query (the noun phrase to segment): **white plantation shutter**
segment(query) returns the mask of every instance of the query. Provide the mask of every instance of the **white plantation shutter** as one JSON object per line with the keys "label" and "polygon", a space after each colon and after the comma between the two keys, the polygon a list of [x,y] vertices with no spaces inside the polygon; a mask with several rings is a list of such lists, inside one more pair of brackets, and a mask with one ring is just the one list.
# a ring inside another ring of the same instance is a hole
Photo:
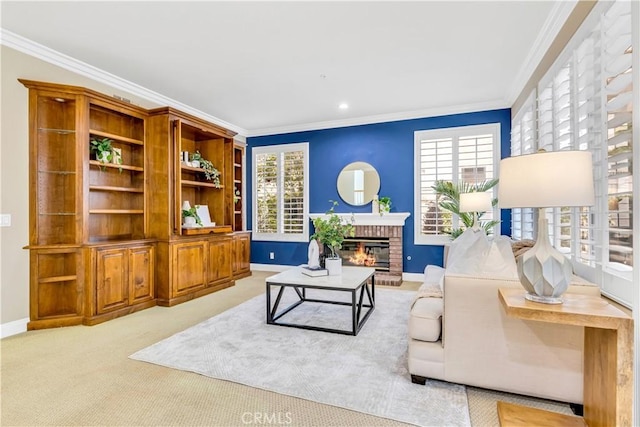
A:
{"label": "white plantation shutter", "polygon": [[608,248],[608,255],[605,260],[610,267],[621,272],[630,272],[633,264],[632,231],[632,204],[633,180],[632,157],[633,153],[632,124],[633,98],[632,94],[633,58],[631,34],[631,2],[617,1],[604,15],[602,21],[602,52],[603,62],[602,67],[604,87],[604,99],[606,114],[606,160],[608,181],[607,188],[598,189],[607,194],[608,217],[608,227],[606,241]]}
{"label": "white plantation shutter", "polygon": [[[535,93],[532,92],[519,111],[515,116],[513,120],[511,135],[511,156],[518,156],[535,152]],[[511,227],[512,229],[512,238],[516,240],[530,239],[534,239],[534,217],[532,208],[513,208],[512,213]]]}
{"label": "white plantation shutter", "polygon": [[419,142],[419,164],[420,176],[419,180],[420,186],[420,211],[421,233],[427,235],[443,235],[445,230],[452,227],[452,217],[450,212],[440,209],[435,191],[431,187],[439,180],[453,181],[454,158],[453,151],[453,139],[448,137],[434,139],[422,138]]}
{"label": "white plantation shutter", "polygon": [[278,188],[278,159],[276,153],[267,153],[263,154],[256,154],[254,163],[257,179],[254,188],[258,204],[255,212],[257,219],[257,224],[253,229],[259,233],[277,233],[278,229],[277,224],[277,218],[278,206],[277,202]]}
{"label": "white plantation shutter", "polygon": [[[594,167],[594,182],[599,182],[603,179],[597,147],[601,144],[601,134],[598,117],[601,117],[602,111],[600,99],[600,86],[597,79],[600,62],[600,55],[596,53],[599,48],[599,42],[595,32],[591,32],[579,46],[573,54],[574,62],[574,96],[572,100],[574,105],[574,119],[575,125],[573,149],[592,151]],[[593,207],[586,207],[574,208],[572,220],[573,234],[576,238],[574,242],[572,255],[576,261],[593,268],[598,261],[597,235],[598,231],[597,225],[601,219],[601,204],[602,196],[596,192],[596,200]]]}
{"label": "white plantation shutter", "polygon": [[253,240],[308,241],[308,143],[297,143],[253,148],[253,221]]}
{"label": "white plantation shutter", "polygon": [[282,183],[284,188],[282,200],[281,215],[281,229],[284,234],[303,234],[307,216],[304,211],[304,160],[305,156],[303,151],[294,151],[283,153],[282,170],[281,168]]}
{"label": "white plantation shutter", "polygon": [[[416,244],[431,244],[449,241],[450,237],[444,232],[460,226],[458,217],[439,207],[439,201],[435,192],[431,187],[438,181],[450,181],[456,184],[461,181],[476,184],[496,177],[496,162],[499,157],[499,124],[484,125],[450,128],[415,132],[414,136],[416,183],[415,211],[418,218],[415,222],[414,235]],[[482,217],[483,222],[498,217],[496,208],[493,212],[486,212]]]}

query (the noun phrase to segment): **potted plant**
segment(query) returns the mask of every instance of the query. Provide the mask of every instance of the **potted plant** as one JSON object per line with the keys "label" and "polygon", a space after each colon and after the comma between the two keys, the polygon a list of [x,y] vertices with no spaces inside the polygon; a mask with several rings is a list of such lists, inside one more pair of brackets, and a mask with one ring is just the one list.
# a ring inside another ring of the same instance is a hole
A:
{"label": "potted plant", "polygon": [[195,151],[195,152],[191,154],[191,167],[197,167],[202,168],[205,176],[206,180],[212,181],[216,188],[221,188],[220,177],[220,173],[214,166],[212,162],[208,160],[203,158],[199,151]]}
{"label": "potted plant", "polygon": [[[90,141],[90,152],[95,155],[96,160],[102,163],[110,163],[119,165],[119,171],[122,172],[122,152],[120,148],[113,147],[111,139],[106,137],[101,139],[91,138]],[[102,167],[103,171],[106,168]]]}
{"label": "potted plant", "polygon": [[191,207],[188,209],[182,209],[182,214],[183,222],[184,226],[193,227],[197,225],[202,226],[201,220],[196,210],[196,207]]}
{"label": "potted plant", "polygon": [[385,213],[389,213],[390,211],[391,205],[391,201],[390,197],[386,196],[383,196],[378,199],[379,212],[381,216]]}
{"label": "potted plant", "polygon": [[103,163],[110,163],[113,157],[113,153],[112,140],[108,138],[103,138],[99,139],[91,137],[90,142],[90,152],[95,155],[95,159]]}
{"label": "potted plant", "polygon": [[[476,184],[472,184],[461,181],[455,185],[450,181],[436,181],[431,188],[436,192],[439,201],[437,205],[441,208],[459,216],[460,219],[466,228],[472,228],[474,221],[473,212],[460,212],[460,194],[472,192],[485,192],[497,185],[499,179],[492,179]],[[493,220],[480,225],[487,235],[491,234],[493,227],[501,221]],[[445,233],[450,234],[454,240],[464,232],[463,228],[453,228],[450,230],[445,230]],[[495,197],[492,201],[492,206],[497,205],[498,201]],[[478,221],[483,213],[481,211],[478,215]]]}
{"label": "potted plant", "polygon": [[319,217],[313,220],[315,232],[309,239],[314,239],[328,248],[330,252],[330,256],[325,259],[325,266],[331,275],[336,275],[341,273],[341,260],[336,251],[340,250],[345,237],[353,237],[355,234],[355,228],[353,225],[353,219],[349,222],[343,220],[340,216],[335,213],[335,208],[339,202],[330,200],[332,204],[331,208],[326,213],[326,217]]}

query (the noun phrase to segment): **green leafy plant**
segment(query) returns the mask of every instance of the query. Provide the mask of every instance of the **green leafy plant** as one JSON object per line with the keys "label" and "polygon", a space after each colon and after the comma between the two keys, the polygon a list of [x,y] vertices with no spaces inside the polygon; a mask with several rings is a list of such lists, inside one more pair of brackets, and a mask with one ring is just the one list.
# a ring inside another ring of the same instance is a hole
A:
{"label": "green leafy plant", "polygon": [[[116,149],[113,147],[111,139],[106,137],[99,139],[91,137],[90,142],[90,153],[95,155],[95,158],[102,163],[113,163],[118,165],[119,172],[122,173],[122,158],[120,152],[116,153]],[[101,166],[101,170],[105,170],[105,168]]]}
{"label": "green leafy plant", "polygon": [[197,161],[200,163],[199,165],[202,169],[205,176],[205,179],[212,182],[216,188],[221,188],[220,173],[218,169],[214,167],[213,163],[207,159],[203,158],[199,151],[195,151],[194,153],[191,153],[190,157],[191,161]]}
{"label": "green leafy plant", "polygon": [[90,152],[95,155],[96,160],[98,160],[104,163],[112,161],[113,157],[113,153],[112,140],[106,137],[101,139],[91,138],[90,141]]}
{"label": "green leafy plant", "polygon": [[203,225],[195,207],[191,207],[190,209],[183,209],[182,212],[183,222],[184,218],[191,217],[195,218],[197,224],[201,226]]}
{"label": "green leafy plant", "polygon": [[379,205],[379,211],[380,215],[390,212],[392,202],[391,201],[390,197],[386,196],[382,196],[384,197],[380,197],[378,201]]}
{"label": "green leafy plant", "polygon": [[345,237],[353,237],[355,234],[355,227],[352,220],[348,222],[335,213],[335,208],[339,203],[330,199],[331,207],[326,213],[327,219],[319,217],[313,220],[315,232],[309,239],[315,239],[320,243],[326,245],[329,249],[331,253],[331,258],[338,258],[337,250],[341,249]]}
{"label": "green leafy plant", "polygon": [[235,188],[234,191],[234,197],[233,195],[234,204],[237,204],[238,202],[241,198],[241,194],[239,189],[237,188]]}
{"label": "green leafy plant", "polygon": [[[454,185],[451,181],[436,181],[432,188],[437,194],[439,207],[452,213],[458,215],[460,219],[466,228],[472,228],[474,219],[472,212],[460,212],[460,194],[472,192],[485,192],[497,185],[499,179],[492,179],[476,184],[472,184],[464,182],[460,182]],[[494,226],[500,223],[500,220],[492,220],[484,223],[484,225],[481,221],[480,225],[487,235],[491,234]],[[453,240],[464,232],[464,228],[453,228],[450,231],[445,229],[445,233],[450,234]],[[497,197],[492,200],[492,206],[496,206],[498,202]],[[478,212],[478,220],[480,220],[484,212]]]}

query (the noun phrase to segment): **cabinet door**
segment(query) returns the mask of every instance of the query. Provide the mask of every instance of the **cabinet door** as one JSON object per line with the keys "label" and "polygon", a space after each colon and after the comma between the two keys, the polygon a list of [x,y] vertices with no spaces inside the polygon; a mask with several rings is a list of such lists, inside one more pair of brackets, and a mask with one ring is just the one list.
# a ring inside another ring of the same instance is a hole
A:
{"label": "cabinet door", "polygon": [[233,275],[249,272],[250,270],[250,236],[247,234],[239,234],[234,236],[234,240],[233,247],[234,245],[233,264]]}
{"label": "cabinet door", "polygon": [[207,242],[198,241],[198,242],[177,243],[173,247],[173,264],[172,291],[174,297],[205,287],[207,280],[207,267],[206,263],[207,255]]}
{"label": "cabinet door", "polygon": [[127,248],[119,249],[97,250],[96,292],[96,308],[97,314],[100,314],[122,308],[127,306],[129,301],[128,288],[128,281]]}
{"label": "cabinet door", "polygon": [[231,279],[232,271],[231,273],[232,265],[231,246],[232,242],[231,239],[225,238],[213,239],[209,242],[209,284],[214,285]]}
{"label": "cabinet door", "polygon": [[153,246],[130,247],[129,252],[129,303],[133,305],[140,302],[153,299],[154,297],[154,263],[155,255]]}

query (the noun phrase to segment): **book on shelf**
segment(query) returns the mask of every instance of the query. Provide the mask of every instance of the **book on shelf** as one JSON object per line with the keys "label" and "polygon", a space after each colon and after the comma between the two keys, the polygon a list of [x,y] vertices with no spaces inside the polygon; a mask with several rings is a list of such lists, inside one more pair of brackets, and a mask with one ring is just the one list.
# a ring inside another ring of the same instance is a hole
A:
{"label": "book on shelf", "polygon": [[325,269],[320,267],[310,267],[306,265],[302,265],[304,266],[301,266],[301,272],[306,275],[312,277],[328,276],[328,270]]}

